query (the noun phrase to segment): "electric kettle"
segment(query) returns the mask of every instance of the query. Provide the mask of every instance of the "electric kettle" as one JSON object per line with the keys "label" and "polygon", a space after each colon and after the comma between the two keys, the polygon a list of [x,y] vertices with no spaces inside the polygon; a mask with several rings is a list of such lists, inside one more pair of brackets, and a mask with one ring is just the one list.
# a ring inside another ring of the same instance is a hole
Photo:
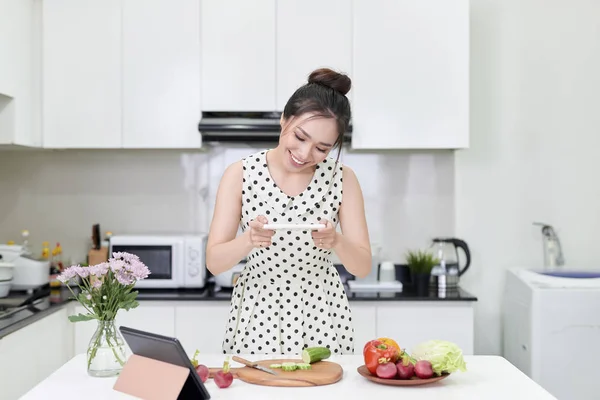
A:
{"label": "electric kettle", "polygon": [[[438,261],[437,265],[432,268],[430,279],[430,290],[435,292],[438,295],[444,295],[447,290],[457,290],[460,278],[466,271],[469,267],[471,262],[471,256],[469,248],[466,242],[460,239],[454,238],[436,238],[432,240],[431,250]],[[464,253],[466,259],[462,268],[458,251],[459,247]]]}

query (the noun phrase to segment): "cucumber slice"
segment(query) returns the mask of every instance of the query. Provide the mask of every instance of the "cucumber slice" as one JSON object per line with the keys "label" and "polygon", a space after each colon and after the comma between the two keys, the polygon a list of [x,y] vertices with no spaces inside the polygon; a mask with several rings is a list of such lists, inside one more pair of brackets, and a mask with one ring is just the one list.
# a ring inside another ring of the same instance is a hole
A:
{"label": "cucumber slice", "polygon": [[311,364],[305,363],[297,363],[296,365],[298,369],[303,370],[308,370],[312,368]]}
{"label": "cucumber slice", "polygon": [[329,358],[331,355],[331,351],[326,347],[310,347],[302,350],[302,359],[304,363],[310,364]]}
{"label": "cucumber slice", "polygon": [[269,367],[273,369],[277,369],[282,367],[282,365],[280,364],[271,364]]}
{"label": "cucumber slice", "polygon": [[297,365],[295,363],[291,362],[285,362],[281,364],[281,366],[282,370],[287,371],[293,371],[297,369]]}

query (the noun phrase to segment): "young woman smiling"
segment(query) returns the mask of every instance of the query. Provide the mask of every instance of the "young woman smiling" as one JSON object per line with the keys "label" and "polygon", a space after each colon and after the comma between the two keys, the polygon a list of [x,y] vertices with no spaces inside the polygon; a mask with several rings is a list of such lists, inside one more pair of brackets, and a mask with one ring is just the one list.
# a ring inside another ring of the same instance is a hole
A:
{"label": "young woman smiling", "polygon": [[[207,268],[215,275],[230,269],[245,257],[247,262],[233,290],[230,313],[222,346],[223,353],[252,354],[299,354],[303,348],[320,346],[329,348],[333,354],[352,354],[354,350],[354,332],[349,304],[340,278],[330,259],[332,250],[351,274],[361,278],[368,275],[371,268],[371,251],[361,188],[354,172],[336,159],[330,157],[331,150],[340,148],[351,118],[350,104],[346,96],[351,86],[350,77],[328,69],[318,69],[311,73],[307,83],[298,89],[287,102],[281,118],[281,132],[278,146],[270,150],[257,152],[229,166],[224,173],[218,191],[207,246]],[[307,224],[325,224],[324,228],[317,230],[277,230],[263,229],[266,223]],[[244,233],[237,235],[239,225]]]}

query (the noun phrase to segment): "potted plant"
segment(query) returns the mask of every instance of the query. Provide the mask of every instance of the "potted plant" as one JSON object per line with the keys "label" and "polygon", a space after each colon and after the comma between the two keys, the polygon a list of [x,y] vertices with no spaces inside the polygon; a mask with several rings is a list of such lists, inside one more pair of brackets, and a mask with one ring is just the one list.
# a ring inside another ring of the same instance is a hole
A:
{"label": "potted plant", "polygon": [[409,250],[406,255],[406,261],[412,276],[412,281],[418,295],[422,296],[428,294],[428,289],[431,271],[433,267],[439,264],[439,260],[430,252],[421,250]]}
{"label": "potted plant", "polygon": [[99,264],[86,267],[75,265],[64,270],[58,278],[63,283],[71,281],[79,276],[78,289],[73,290],[70,285],[67,286],[77,301],[85,308],[86,314],[69,315],[69,321],[74,322],[97,320],[97,327],[89,343],[87,351],[87,369],[89,376],[104,377],[118,375],[124,366],[125,361],[125,343],[115,324],[116,315],[120,309],[129,310],[138,306],[137,297],[138,292],[133,290],[135,283],[140,280],[145,279],[150,273],[149,268],[135,255],[116,251],[108,261]]}

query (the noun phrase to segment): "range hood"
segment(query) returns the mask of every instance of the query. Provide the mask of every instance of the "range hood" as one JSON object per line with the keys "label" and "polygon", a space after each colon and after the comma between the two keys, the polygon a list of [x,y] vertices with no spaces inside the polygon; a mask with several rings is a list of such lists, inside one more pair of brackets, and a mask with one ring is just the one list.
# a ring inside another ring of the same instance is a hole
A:
{"label": "range hood", "polygon": [[[202,136],[202,143],[278,143],[281,128],[280,124],[281,112],[274,111],[270,112],[224,112],[208,111],[202,113],[202,117],[198,125],[198,129]],[[349,131],[344,136],[344,142],[349,144],[352,130],[350,125]]]}

